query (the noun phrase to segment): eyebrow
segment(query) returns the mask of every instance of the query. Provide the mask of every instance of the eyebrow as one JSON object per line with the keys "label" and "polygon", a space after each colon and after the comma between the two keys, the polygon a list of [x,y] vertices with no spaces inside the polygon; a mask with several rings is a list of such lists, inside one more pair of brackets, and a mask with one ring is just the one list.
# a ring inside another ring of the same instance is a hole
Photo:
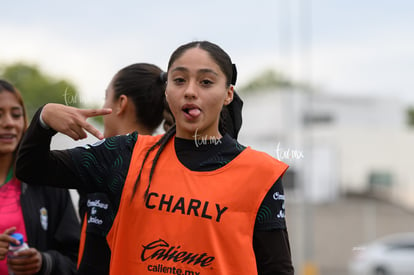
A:
{"label": "eyebrow", "polygon": [[[11,107],[11,111],[17,111],[15,110],[23,111],[23,108],[19,106],[14,106],[16,107]],[[6,109],[2,107],[0,107],[0,111],[1,109],[2,111]]]}
{"label": "eyebrow", "polygon": [[[217,74],[214,70],[206,68],[205,68],[204,69],[200,69],[196,72],[201,73],[211,73],[217,76],[218,76],[218,72]],[[184,72],[188,72],[189,70],[185,67],[177,67],[173,69],[172,68],[171,72],[179,71]]]}

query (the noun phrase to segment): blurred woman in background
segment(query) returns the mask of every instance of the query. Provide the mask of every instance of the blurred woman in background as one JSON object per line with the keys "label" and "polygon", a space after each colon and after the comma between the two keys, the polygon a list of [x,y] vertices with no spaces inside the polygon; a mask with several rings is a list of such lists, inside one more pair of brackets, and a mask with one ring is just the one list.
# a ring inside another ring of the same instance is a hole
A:
{"label": "blurred woman in background", "polygon": [[[14,166],[17,148],[27,127],[26,111],[21,94],[12,84],[4,80],[0,80],[0,274],[8,274],[8,266],[15,275],[24,274],[39,274],[62,275],[76,274],[76,262],[79,243],[80,226],[73,205],[71,198],[67,190],[43,186],[32,186],[20,181],[15,177]],[[10,236],[13,232],[19,232],[23,235],[30,248],[19,253],[20,258],[6,259],[9,243],[17,241]]]}

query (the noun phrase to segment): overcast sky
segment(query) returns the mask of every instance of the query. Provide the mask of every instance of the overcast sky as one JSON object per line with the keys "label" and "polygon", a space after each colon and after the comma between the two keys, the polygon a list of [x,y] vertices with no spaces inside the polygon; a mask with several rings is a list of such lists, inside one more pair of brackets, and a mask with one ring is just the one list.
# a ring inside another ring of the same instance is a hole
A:
{"label": "overcast sky", "polygon": [[81,92],[83,101],[102,103],[105,89],[113,75],[123,67],[136,62],[152,62],[165,69],[170,55],[177,46],[193,40],[209,40],[218,44],[230,54],[239,71],[239,85],[247,82],[263,70],[270,68],[280,71],[294,80],[308,82],[326,92],[366,96],[398,97],[405,102],[414,104],[414,0],[368,0],[360,1],[338,0],[261,0],[254,1],[230,0],[218,0],[200,1],[190,0],[164,1],[132,0],[104,1],[87,1],[18,0],[14,1],[2,1],[0,21],[0,64],[22,61],[36,64],[45,72],[57,77],[63,77],[73,82]]}

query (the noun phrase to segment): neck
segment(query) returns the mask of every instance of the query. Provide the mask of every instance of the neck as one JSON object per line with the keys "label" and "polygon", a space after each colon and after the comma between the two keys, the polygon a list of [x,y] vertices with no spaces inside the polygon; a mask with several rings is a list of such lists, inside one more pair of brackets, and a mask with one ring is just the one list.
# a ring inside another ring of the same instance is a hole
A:
{"label": "neck", "polygon": [[136,131],[141,135],[152,135],[154,131],[150,130],[142,125],[137,123],[131,123],[123,126],[122,129],[119,130],[119,134],[125,134],[132,133]]}
{"label": "neck", "polygon": [[0,186],[4,184],[8,173],[11,167],[13,160],[13,154],[2,154],[4,155],[0,155]]}
{"label": "neck", "polygon": [[151,130],[146,129],[148,128],[142,127],[137,127],[136,130],[140,135],[151,135],[155,132]]}
{"label": "neck", "polygon": [[222,138],[222,136],[219,131],[200,131],[199,129],[195,129],[195,130],[191,132],[185,131],[180,131],[180,129],[177,129],[176,134],[177,137],[185,139],[200,140],[217,140]]}

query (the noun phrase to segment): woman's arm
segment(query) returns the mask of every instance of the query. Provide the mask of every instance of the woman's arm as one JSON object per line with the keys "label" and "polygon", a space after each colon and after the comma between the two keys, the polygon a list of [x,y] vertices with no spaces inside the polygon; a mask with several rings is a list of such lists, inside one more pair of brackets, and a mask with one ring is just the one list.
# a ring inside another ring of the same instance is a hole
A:
{"label": "woman's arm", "polygon": [[[83,138],[84,129],[94,133],[97,137],[102,138],[98,130],[89,125],[86,120],[91,114],[84,115],[82,110],[67,106],[55,104],[48,104],[38,110],[33,119],[20,144],[16,161],[16,176],[21,180],[29,184],[42,185],[47,185],[66,188],[84,189],[82,182],[70,154],[70,150],[50,150],[51,139],[57,130],[70,135],[74,137],[75,133],[79,138]],[[47,129],[41,125],[40,118],[41,113],[43,113],[43,121],[51,128]],[[89,110],[94,114],[106,114],[107,111],[99,111]]]}
{"label": "woman's arm", "polygon": [[71,164],[72,162],[69,154],[66,150],[58,151],[50,151],[50,145],[52,138],[57,132],[52,129],[46,129],[41,126],[39,119],[42,109],[39,109],[34,116],[30,125],[23,137],[18,152],[15,171],[17,178],[29,184],[40,185],[48,185],[67,188],[77,188],[76,184],[79,183],[76,173]]}
{"label": "woman's arm", "polygon": [[257,262],[258,272],[259,275],[294,275],[294,269],[292,264],[290,247],[288,233],[286,229],[276,229],[269,231],[264,231],[256,232],[253,237],[253,245],[255,252]]}
{"label": "woman's arm", "polygon": [[263,201],[261,207],[262,208],[272,212],[269,219],[260,219],[256,220],[255,228],[253,238],[253,246],[256,257],[258,272],[259,275],[294,275],[294,269],[292,263],[288,232],[287,230],[285,218],[285,199],[282,180],[279,178],[272,187]]}

